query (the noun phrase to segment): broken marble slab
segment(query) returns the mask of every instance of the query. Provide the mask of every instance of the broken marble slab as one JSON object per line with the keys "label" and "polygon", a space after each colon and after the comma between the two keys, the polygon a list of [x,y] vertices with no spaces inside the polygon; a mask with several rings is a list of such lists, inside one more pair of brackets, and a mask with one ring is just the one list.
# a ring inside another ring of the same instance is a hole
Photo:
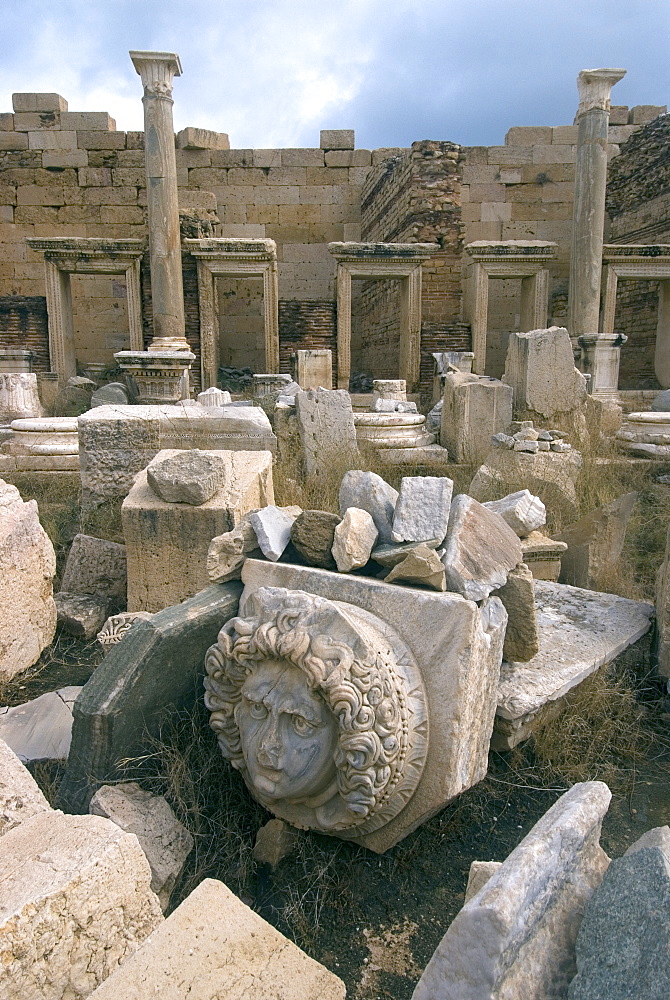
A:
{"label": "broken marble slab", "polygon": [[620,597],[542,580],[535,580],[535,591],[539,644],[539,653],[526,663],[503,662],[499,684],[494,745],[498,748],[512,748],[531,734],[534,719],[550,703],[555,702],[600,667],[609,662],[648,632],[655,614],[653,605]]}
{"label": "broken marble slab", "polygon": [[486,502],[482,505],[501,515],[508,525],[514,530],[518,537],[523,538],[546,524],[546,507],[539,498],[532,495],[529,490],[525,489],[509,495],[499,500]]}
{"label": "broken marble slab", "polygon": [[447,477],[414,476],[402,478],[398,497],[395,507],[392,526],[392,541],[397,542],[411,541],[420,542],[434,538],[442,539],[446,536],[453,490],[453,481]]}
{"label": "broken marble slab", "polygon": [[356,507],[367,511],[371,516],[376,526],[380,543],[390,543],[392,539],[392,527],[395,508],[399,493],[376,473],[359,470],[349,470],[343,476],[339,493],[339,503],[340,515],[344,516],[348,507]]}
{"label": "broken marble slab", "polygon": [[249,519],[251,511],[242,517],[238,525],[231,530],[213,538],[210,543],[207,555],[207,571],[210,581],[214,583],[222,583],[232,579],[239,579],[239,573],[246,557],[255,552],[261,554],[258,544],[258,540]]}
{"label": "broken marble slab", "polygon": [[66,760],[69,754],[73,716],[73,705],[82,689],[78,686],[69,686],[50,692],[17,706],[0,708],[0,736],[22,762],[37,760]]}
{"label": "broken marble slab", "polygon": [[577,783],[547,811],[513,852],[457,914],[429,962],[412,995],[412,1000],[537,1000],[564,997],[575,972],[575,942],[584,909],[606,872],[609,860],[599,843],[601,825],[612,795],[603,781]]}
{"label": "broken marble slab", "polygon": [[332,553],[339,571],[346,572],[365,566],[369,560],[374,546],[378,538],[378,531],[370,514],[366,511],[356,507],[349,507],[334,531]]}
{"label": "broken marble slab", "polygon": [[269,505],[249,514],[249,521],[256,535],[260,549],[265,557],[272,561],[277,561],[281,556],[291,540],[291,528],[297,517],[302,513],[302,509],[297,506],[280,508],[273,505]]}
{"label": "broken marble slab", "polygon": [[501,516],[485,507],[470,496],[461,493],[452,502],[444,554],[442,558],[446,571],[447,586],[451,590],[461,594],[467,599],[477,601],[482,600],[505,584],[509,571],[522,561],[522,550],[518,537]]}
{"label": "broken marble slab", "polygon": [[391,583],[397,581],[417,585],[422,585],[438,591],[446,591],[445,568],[436,551],[420,543],[407,554],[404,559],[396,563],[385,578],[385,583]]}
{"label": "broken marble slab", "polygon": [[404,559],[419,545],[424,545],[431,549],[438,550],[442,540],[435,538],[424,541],[420,543],[416,542],[394,543],[376,546],[372,551],[371,556],[376,562],[385,567],[391,568]]}
{"label": "broken marble slab", "polygon": [[57,613],[57,621],[58,627],[67,633],[88,640],[98,635],[108,617],[112,602],[109,597],[98,594],[80,594],[61,591],[54,596]]}

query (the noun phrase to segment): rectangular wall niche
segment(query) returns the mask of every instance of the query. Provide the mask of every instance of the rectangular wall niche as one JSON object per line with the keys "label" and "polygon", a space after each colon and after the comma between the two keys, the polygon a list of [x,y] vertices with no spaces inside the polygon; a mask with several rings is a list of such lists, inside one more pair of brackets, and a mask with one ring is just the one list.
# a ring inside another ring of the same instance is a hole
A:
{"label": "rectangular wall niche", "polygon": [[143,347],[140,283],[140,263],[144,248],[144,241],[134,239],[63,238],[28,238],[26,242],[31,249],[44,255],[49,341],[50,369],[58,375],[60,382],[76,375],[76,364],[71,283],[71,274],[86,274],[125,275],[126,281],[128,316],[131,351],[141,351]]}
{"label": "rectangular wall niche", "polygon": [[548,307],[548,276],[547,263],[555,258],[557,243],[543,241],[476,241],[465,246],[465,251],[471,259],[467,274],[464,301],[466,319],[470,322],[472,331],[473,373],[485,374],[488,320],[489,279],[521,279],[521,290],[519,308],[521,332],[525,332],[546,327]]}
{"label": "rectangular wall niche", "polygon": [[375,243],[336,242],[328,244],[328,250],[337,259],[337,386],[348,390],[351,365],[352,280],[375,280],[390,279],[399,280],[401,284],[400,337],[398,376],[406,380],[408,390],[413,391],[419,381],[420,365],[422,263],[440,251],[439,245],[431,243]]}
{"label": "rectangular wall niche", "polygon": [[217,297],[215,293],[214,282],[217,277],[247,278],[262,277],[264,293],[264,373],[278,373],[279,365],[278,280],[276,243],[269,239],[217,238],[187,239],[183,242],[197,261],[201,349],[201,373],[203,390],[217,385],[219,361],[219,321]]}
{"label": "rectangular wall niche", "polygon": [[654,366],[656,377],[663,388],[670,387],[670,244],[631,244],[625,245],[612,244],[603,246],[605,296],[602,320],[602,334],[615,335],[615,317],[618,279],[629,279],[659,281],[658,316],[654,357]]}

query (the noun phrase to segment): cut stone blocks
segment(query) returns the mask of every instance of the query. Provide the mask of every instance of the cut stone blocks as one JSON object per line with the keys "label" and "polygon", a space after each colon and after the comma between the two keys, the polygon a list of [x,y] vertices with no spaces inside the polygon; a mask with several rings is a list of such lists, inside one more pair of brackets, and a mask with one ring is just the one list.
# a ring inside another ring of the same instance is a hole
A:
{"label": "cut stone blocks", "polygon": [[69,634],[88,640],[94,637],[101,629],[109,615],[111,602],[107,596],[92,594],[78,594],[60,590],[55,596],[58,627]]}
{"label": "cut stone blocks", "polygon": [[12,96],[12,103],[14,112],[66,112],[68,109],[68,102],[60,95],[56,93],[14,93]]}
{"label": "cut stone blocks", "polygon": [[223,1000],[322,1000],[345,1000],[345,987],[341,980],[306,954],[247,906],[222,883],[212,879],[205,879],[152,935],[143,947],[91,995],[92,1000],[140,1000],[159,995],[164,1000]]}
{"label": "cut stone blocks", "polygon": [[435,538],[442,540],[446,536],[454,482],[446,477],[418,477],[403,477],[394,512],[392,528],[392,540],[396,542],[411,541],[422,541]]}
{"label": "cut stone blocks", "polygon": [[138,621],[120,643],[113,647],[82,690],[75,703],[71,745],[66,771],[59,789],[58,805],[70,812],[87,812],[90,797],[101,784],[118,779],[122,773],[119,762],[151,751],[151,737],[157,736],[166,710],[190,709],[201,694],[205,654],[225,622],[237,613],[240,583],[232,582],[211,586],[178,606],[165,609],[145,621]]}
{"label": "cut stone blocks", "polygon": [[196,449],[178,452],[161,460],[153,459],[147,468],[147,482],[159,498],[169,503],[187,503],[198,506],[213,498],[224,485],[231,468],[222,454],[212,451],[206,452]]}
{"label": "cut stone blocks", "polygon": [[445,379],[440,436],[440,444],[448,450],[451,459],[458,462],[477,463],[483,462],[490,449],[492,435],[506,431],[512,420],[512,389],[502,382],[493,378],[460,372],[448,372]]}
{"label": "cut stone blocks", "polygon": [[551,328],[510,334],[508,345],[503,381],[514,389],[514,415],[521,415],[529,411],[537,413],[548,420],[585,406],[587,393],[586,378],[575,368],[572,345],[568,331],[560,326]]}
{"label": "cut stone blocks", "polygon": [[226,150],[230,149],[229,137],[227,133],[222,133],[200,128],[186,127],[176,134],[176,149],[205,149]]}
{"label": "cut stone blocks", "polygon": [[328,479],[339,469],[350,467],[351,463],[357,464],[358,450],[351,399],[346,390],[332,390],[320,388],[297,392],[295,396],[296,415],[301,445],[304,471],[307,476]]}
{"label": "cut stone blocks", "polygon": [[474,897],[460,910],[429,962],[413,994],[413,1000],[504,1000],[517,997],[532,1000],[564,996],[575,971],[575,942],[584,908],[602,879],[610,861],[599,844],[601,825],[612,794],[603,782],[585,782],[572,787],[547,812]]}
{"label": "cut stone blocks", "polygon": [[320,148],[327,150],[353,150],[355,147],[355,130],[320,130]]}
{"label": "cut stone blocks", "polygon": [[527,662],[539,653],[539,643],[536,608],[535,604],[533,575],[526,565],[521,564],[510,571],[505,585],[494,594],[501,600],[508,614],[508,621],[502,658],[507,661]]}
{"label": "cut stone blocks", "polygon": [[85,507],[96,506],[108,500],[119,500],[127,495],[137,474],[162,450],[182,450],[196,448],[207,450],[252,451],[275,450],[276,440],[267,417],[261,408],[253,406],[229,406],[211,408],[185,402],[180,404],[153,406],[129,405],[99,406],[78,417],[82,501]]}
{"label": "cut stone blocks", "polygon": [[522,550],[518,537],[500,515],[484,507],[471,497],[461,493],[452,503],[444,554],[442,558],[446,571],[447,587],[470,600],[480,601],[504,585],[511,570],[522,562]]}
{"label": "cut stone blocks", "polygon": [[[147,481],[147,470],[142,471],[122,505],[122,521],[127,550],[128,578],[128,610],[154,612],[175,604],[196,593],[208,584],[207,555],[211,539],[233,529],[245,513],[262,508],[273,502],[272,473],[272,457],[270,452],[217,451],[213,453],[227,463],[225,486],[213,498],[198,506],[185,503],[168,503],[156,496]],[[153,461],[158,462],[175,455],[175,451],[168,450],[159,453]]]}
{"label": "cut stone blocks", "polygon": [[61,590],[75,594],[98,594],[113,598],[126,600],[126,550],[124,545],[107,540],[80,533],[75,536],[69,551],[61,584]]}
{"label": "cut stone blocks", "polygon": [[373,519],[367,511],[354,507],[348,507],[342,519],[335,529],[332,549],[332,553],[340,572],[349,572],[353,569],[362,568],[369,560],[374,546],[378,538],[378,532]]}
{"label": "cut stone blocks", "polygon": [[486,502],[482,505],[501,515],[506,522],[520,538],[526,537],[533,531],[542,527],[546,522],[546,508],[540,499],[532,495],[529,490],[525,489],[509,495],[499,500]]}
{"label": "cut stone blocks", "polygon": [[577,513],[577,502],[575,486],[582,463],[581,455],[574,449],[562,454],[552,451],[533,454],[506,450],[501,448],[493,448],[475,474],[468,489],[470,495],[481,501],[491,500],[501,493],[514,488],[518,490],[526,488],[541,499],[547,509],[560,511],[565,518],[574,519]]}
{"label": "cut stone blocks", "polygon": [[0,836],[36,814],[52,810],[31,774],[8,745],[0,738]]}
{"label": "cut stone blocks", "polygon": [[157,928],[163,919],[158,900],[150,888],[150,868],[136,838],[102,817],[64,815],[58,812],[40,812],[3,835],[0,862],[0,932],[3,942],[4,963],[0,994],[5,998],[37,998],[41,1000],[84,999]]}
{"label": "cut stone blocks", "polygon": [[43,650],[53,639],[56,627],[56,608],[53,596],[52,582],[56,567],[54,548],[39,520],[36,500],[24,502],[16,488],[0,479],[0,680],[6,681],[35,663]]}
{"label": "cut stone blocks", "polygon": [[269,563],[248,559],[241,573],[246,586],[239,614],[244,615],[245,604],[261,586],[298,590],[355,606],[388,622],[411,651],[421,673],[426,694],[430,739],[428,756],[417,789],[400,814],[378,830],[351,840],[382,854],[442,808],[452,798],[485,776],[506,618],[502,604],[493,597],[481,608],[457,595],[397,586],[365,577],[282,563]]}

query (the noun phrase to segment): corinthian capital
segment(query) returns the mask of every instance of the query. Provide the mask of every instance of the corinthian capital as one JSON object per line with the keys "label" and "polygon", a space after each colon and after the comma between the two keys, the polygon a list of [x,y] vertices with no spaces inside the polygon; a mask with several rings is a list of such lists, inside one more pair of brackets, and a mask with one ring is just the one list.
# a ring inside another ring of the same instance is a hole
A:
{"label": "corinthian capital", "polygon": [[174,76],[180,76],[182,72],[179,56],[175,53],[151,51],[141,51],[131,50],[129,54],[137,73],[140,75],[144,88],[144,95],[154,97],[171,97],[172,91],[172,83]]}
{"label": "corinthian capital", "polygon": [[583,70],[578,74],[577,82],[580,101],[577,114],[578,116],[589,110],[598,109],[610,112],[610,96],[612,87],[626,75],[626,69],[600,68],[598,69]]}

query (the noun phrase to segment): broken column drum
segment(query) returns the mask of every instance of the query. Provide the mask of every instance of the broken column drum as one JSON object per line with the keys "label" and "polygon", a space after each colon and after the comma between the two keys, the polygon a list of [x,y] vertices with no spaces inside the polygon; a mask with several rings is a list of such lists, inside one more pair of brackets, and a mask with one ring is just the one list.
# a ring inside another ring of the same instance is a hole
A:
{"label": "broken column drum", "polygon": [[281,588],[260,587],[245,610],[253,614],[227,622],[206,657],[205,699],[223,755],[241,772],[253,796],[276,815],[297,826],[351,839],[381,828],[401,812],[417,788],[426,759],[428,730],[425,694],[419,670],[407,646],[386,622],[351,605]]}

